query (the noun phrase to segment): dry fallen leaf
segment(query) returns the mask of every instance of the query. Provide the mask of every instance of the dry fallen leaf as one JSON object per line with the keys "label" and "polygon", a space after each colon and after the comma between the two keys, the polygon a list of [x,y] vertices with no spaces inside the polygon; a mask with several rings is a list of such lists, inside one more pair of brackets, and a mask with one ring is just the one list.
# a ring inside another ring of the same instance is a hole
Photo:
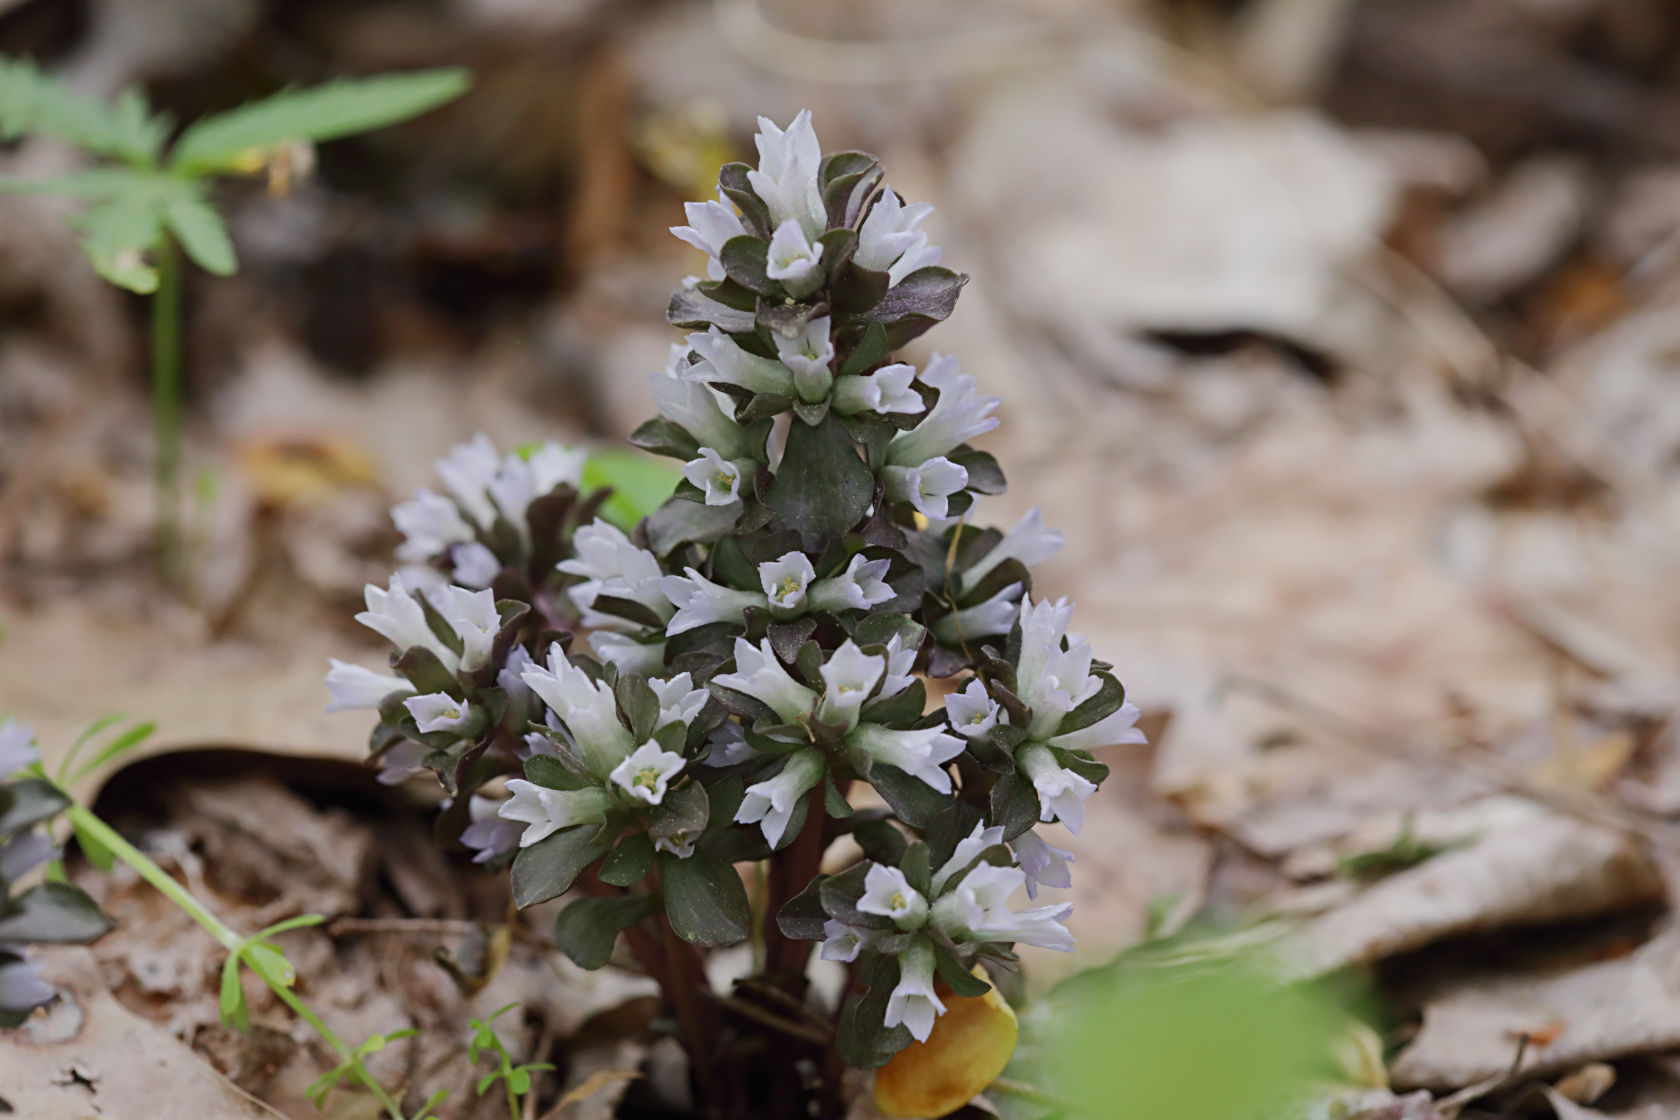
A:
{"label": "dry fallen leaf", "polygon": [[557,1115],[570,1106],[587,1100],[613,1086],[627,1083],[640,1077],[641,1073],[639,1069],[633,1067],[596,1070],[581,1083],[564,1094],[555,1105],[550,1115]]}

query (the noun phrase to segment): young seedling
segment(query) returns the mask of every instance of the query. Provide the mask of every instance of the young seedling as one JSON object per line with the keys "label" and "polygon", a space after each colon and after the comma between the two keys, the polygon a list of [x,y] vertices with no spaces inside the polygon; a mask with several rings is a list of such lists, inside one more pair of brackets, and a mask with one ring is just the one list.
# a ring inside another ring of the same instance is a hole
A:
{"label": "young seedling", "polygon": [[130,87],[108,104],[80,95],[26,59],[0,59],[0,143],[27,135],[46,135],[70,144],[95,166],[38,181],[0,180],[0,190],[55,195],[77,201],[83,207],[73,220],[92,266],[111,284],[152,298],[151,367],[156,450],[157,544],[161,573],[173,585],[183,577],[180,532],[181,326],[179,253],[213,275],[231,275],[237,268],[235,249],[209,190],[216,178],[267,171],[272,189],[281,189],[313,163],[313,145],[390,125],[425,112],[458,97],[470,83],[464,70],[442,69],[339,81],[304,90],[288,90],[188,124],[171,143],[172,121],[151,111],[142,92]]}
{"label": "young seedling", "polygon": [[472,1018],[470,1025],[473,1035],[469,1045],[469,1058],[475,1066],[484,1054],[493,1054],[498,1066],[478,1081],[475,1092],[481,1097],[493,1085],[500,1081],[503,1087],[511,1120],[521,1120],[524,1099],[532,1090],[532,1074],[554,1070],[554,1065],[544,1062],[515,1064],[510,1053],[491,1026],[493,1021],[519,1004],[510,1003],[498,1009],[485,1019]]}
{"label": "young seedling", "polygon": [[[586,969],[606,965],[618,940],[661,987],[705,1116],[840,1115],[843,1067],[880,1068],[910,1046],[929,1048],[917,1064],[945,1075],[952,1110],[1002,1070],[1016,1035],[989,977],[1015,965],[1017,944],[1071,950],[1065,902],[1013,909],[1013,895],[1070,886],[1070,858],[1039,827],[1081,828],[1085,803],[1108,772],[1092,749],[1143,740],[1120,682],[1070,628],[1072,604],[1032,597],[1030,569],[1062,544],[1033,509],[1006,533],[971,523],[977,500],[1005,488],[997,461],[968,442],[997,427],[997,405],[948,355],[915,367],[893,352],[951,314],[966,278],[945,268],[921,226],[931,207],[903,202],[864,152],[822,153],[807,113],[784,129],[760,120],[758,167],[724,166],[716,201],[690,204],[678,236],[706,253],[708,278],[685,281],[667,317],[690,332],[649,384],[660,414],[635,432],[633,443],[684,464],[674,494],[629,531],[599,516],[613,496],[591,485],[580,453],[556,444],[505,457],[481,435],[437,463],[443,487],[395,507],[402,566],[385,587],[368,586],[361,621],[395,646],[389,673],[333,662],[332,707],[378,710],[371,746],[390,779],[427,767],[452,799],[439,829],[509,873],[514,901],[523,908],[576,891],[554,928],[558,945]],[[709,987],[703,954],[750,939],[761,974],[726,996]],[[837,1007],[815,1003],[807,976],[814,943],[849,976]],[[961,1055],[952,1022],[990,1015],[985,1055]],[[861,858],[824,874],[824,853],[849,836]],[[757,863],[751,897],[736,866]]]}

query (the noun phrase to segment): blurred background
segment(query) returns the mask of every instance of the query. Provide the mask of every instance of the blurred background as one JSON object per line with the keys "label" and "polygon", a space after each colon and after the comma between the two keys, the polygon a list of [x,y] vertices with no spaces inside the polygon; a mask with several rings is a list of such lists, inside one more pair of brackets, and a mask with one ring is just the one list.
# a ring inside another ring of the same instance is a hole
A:
{"label": "blurred background", "polygon": [[[360,760],[367,722],[323,713],[325,656],[375,655],[350,621],[364,585],[391,570],[388,505],[428,479],[432,458],[481,430],[504,446],[544,437],[611,445],[653,412],[644,381],[679,335],[663,319],[670,290],[704,260],[667,233],[727,159],[750,159],[754,118],[812,109],[823,147],[871,150],[900,194],[938,207],[928,225],[949,266],[973,275],[954,316],[911,351],[952,353],[1004,402],[1002,427],[986,439],[1012,484],[981,513],[1002,526],[1035,504],[1068,538],[1038,590],[1077,599],[1079,624],[1144,709],[1152,747],[1123,755],[1077,843],[1081,964],[1202,915],[1288,914],[1307,923],[1316,970],[1386,961],[1450,939],[1593,919],[1569,952],[1599,960],[1604,929],[1637,946],[1663,909],[1666,817],[1680,811],[1680,762],[1672,719],[1680,673],[1680,316],[1680,7],[1654,0],[0,0],[0,54],[30,57],[100,96],[135,83],[180,120],[334,76],[459,63],[475,74],[470,95],[415,122],[321,147],[314,174],[276,195],[260,177],[220,189],[243,266],[229,279],[191,272],[186,280],[190,574],[185,597],[164,594],[150,571],[152,504],[143,304],[97,278],[49,200],[0,196],[0,707],[36,724],[49,751],[113,710],[157,720],[156,748],[236,748]],[[1396,1083],[1451,1089],[1510,1066],[1512,1024],[1468,1013],[1467,1035],[1420,1035]],[[1666,1007],[1639,1038],[1538,1050],[1541,1073],[1680,1044],[1680,1019]],[[29,141],[0,149],[0,174],[36,176],[72,166],[65,149]],[[1468,996],[1432,979],[1404,1015]],[[1042,984],[1071,966],[1035,958]]]}

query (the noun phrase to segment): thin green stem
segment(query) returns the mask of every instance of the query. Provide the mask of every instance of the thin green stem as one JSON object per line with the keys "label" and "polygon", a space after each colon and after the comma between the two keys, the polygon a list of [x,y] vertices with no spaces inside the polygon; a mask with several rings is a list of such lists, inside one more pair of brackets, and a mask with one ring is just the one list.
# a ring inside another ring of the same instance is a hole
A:
{"label": "thin green stem", "polygon": [[[250,940],[224,923],[179,882],[90,810],[74,803],[65,812],[78,832],[95,840],[191,917],[230,953],[243,953]],[[278,974],[269,963],[257,955],[245,955],[242,959],[288,1008],[311,1026],[340,1060],[350,1065],[350,1075],[373,1093],[394,1120],[405,1120],[400,1107],[365,1069],[353,1051],[292,991],[292,977]]]}
{"label": "thin green stem", "polygon": [[184,575],[180,523],[181,385],[181,322],[179,253],[166,235],[160,239],[156,254],[158,285],[152,297],[152,387],[154,416],[157,519],[156,546],[160,573],[167,585],[179,589]]}

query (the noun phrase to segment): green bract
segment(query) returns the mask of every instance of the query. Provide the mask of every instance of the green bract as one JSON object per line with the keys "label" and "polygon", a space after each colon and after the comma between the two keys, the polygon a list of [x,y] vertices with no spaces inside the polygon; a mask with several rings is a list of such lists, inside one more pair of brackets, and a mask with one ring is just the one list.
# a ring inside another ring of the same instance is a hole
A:
{"label": "green bract", "polygon": [[[708,278],[688,280],[670,303],[669,320],[689,332],[649,384],[660,414],[635,431],[634,444],[682,463],[676,491],[627,531],[600,516],[621,498],[595,486],[579,454],[555,444],[503,456],[482,435],[439,461],[441,492],[423,490],[395,510],[405,565],[384,588],[369,586],[362,621],[395,645],[390,674],[336,662],[328,678],[336,706],[378,710],[372,747],[392,781],[423,766],[437,773],[453,800],[441,826],[489,864],[509,866],[514,900],[523,907],[577,891],[555,928],[558,944],[584,968],[606,964],[620,939],[661,984],[693,1059],[697,1089],[719,1108],[740,1055],[720,1019],[732,1004],[707,997],[695,950],[753,939],[763,974],[735,999],[769,991],[752,1022],[802,1004],[813,940],[824,958],[852,966],[841,1006],[805,1010],[834,1024],[832,1044],[779,1036],[770,1044],[829,1070],[828,1045],[848,1064],[874,1067],[931,1030],[951,998],[986,992],[973,966],[1010,967],[1017,943],[1069,950],[1066,902],[1012,909],[1015,894],[1070,886],[1069,856],[1038,830],[1048,824],[1079,830],[1085,802],[1107,773],[1092,749],[1141,740],[1121,684],[1069,628],[1072,605],[1033,598],[1030,569],[1062,543],[1033,510],[1006,533],[970,523],[977,499],[1005,488],[997,462],[969,442],[997,426],[997,405],[948,355],[912,366],[893,352],[949,315],[967,278],[942,266],[921,225],[931,208],[903,204],[865,153],[821,154],[807,113],[783,130],[761,119],[758,167],[724,166],[717,201],[689,204],[678,237],[706,253]],[[849,835],[864,856],[824,875],[824,852]],[[740,864],[767,861],[757,892],[746,890]]]}

